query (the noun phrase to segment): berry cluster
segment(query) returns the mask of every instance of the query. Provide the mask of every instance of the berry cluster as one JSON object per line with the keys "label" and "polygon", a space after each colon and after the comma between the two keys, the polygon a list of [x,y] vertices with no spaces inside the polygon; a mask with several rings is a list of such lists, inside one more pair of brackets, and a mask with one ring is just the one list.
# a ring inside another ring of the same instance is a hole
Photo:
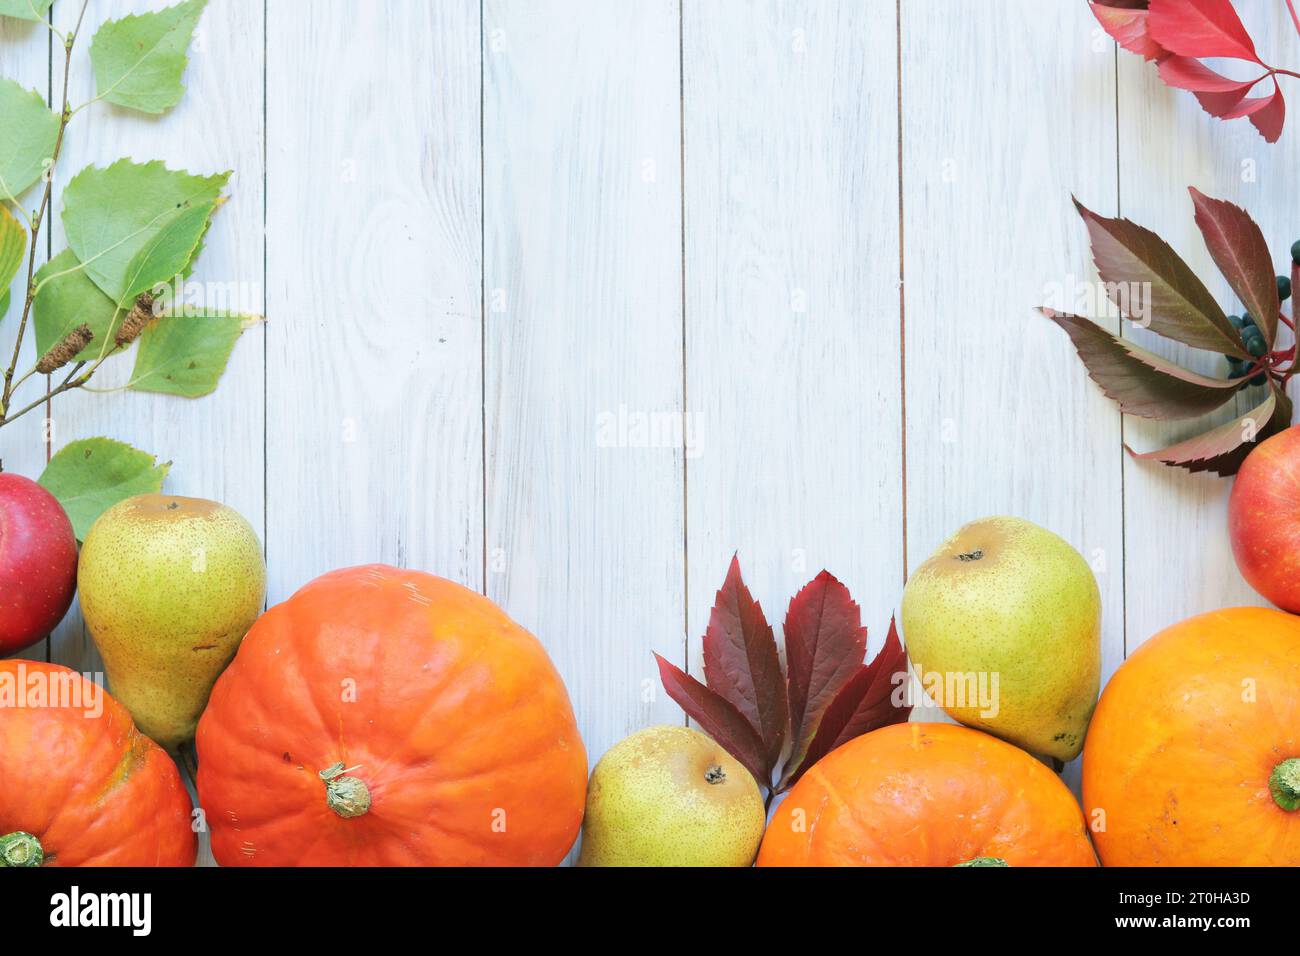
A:
{"label": "berry cluster", "polygon": [[[1245,375],[1253,368],[1259,367],[1259,362],[1267,353],[1268,347],[1254,317],[1247,312],[1240,316],[1232,315],[1228,317],[1230,322],[1240,333],[1247,351],[1255,361],[1225,355],[1228,364],[1229,376],[1235,378]],[[1276,276],[1279,300],[1285,302],[1292,296],[1292,280],[1286,276]],[[1249,385],[1256,386],[1266,384],[1268,374],[1262,369],[1250,379]],[[1300,265],[1300,239],[1291,246],[1292,260]]]}

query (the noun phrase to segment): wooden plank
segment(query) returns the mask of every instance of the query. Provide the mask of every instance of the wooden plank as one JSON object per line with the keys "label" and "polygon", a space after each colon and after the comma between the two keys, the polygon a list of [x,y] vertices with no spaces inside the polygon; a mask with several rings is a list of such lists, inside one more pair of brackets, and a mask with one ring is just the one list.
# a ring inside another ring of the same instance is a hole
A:
{"label": "wooden plank", "polygon": [[742,572],[778,631],[790,599],[824,567],[847,584],[861,606],[873,653],[883,642],[904,581],[900,360],[896,33],[893,1],[803,3],[691,3],[684,5],[685,241],[687,403],[700,444],[687,464],[690,664],[701,677],[699,643],[732,554],[739,551]]}
{"label": "wooden plank", "polygon": [[[229,189],[230,201],[217,213],[193,278],[209,302],[228,289],[235,293],[229,300],[241,311],[262,312],[263,262],[261,231],[263,198],[262,57],[261,43],[262,11],[251,4],[211,4],[200,22],[185,79],[186,95],[179,105],[159,119],[97,102],[74,116],[57,175],[56,190],[89,163],[103,166],[125,156],[142,162],[160,158],[169,166],[203,174],[234,169]],[[55,449],[80,438],[102,435],[129,443],[174,463],[166,487],[175,493],[220,500],[241,512],[261,534],[263,513],[262,402],[262,328],[255,328],[242,337],[216,393],[197,401],[125,391],[102,393],[71,392],[54,401]],[[91,5],[74,58],[70,97],[75,108],[96,94],[88,54],[90,38],[103,21],[167,6],[166,0],[102,0]],[[78,616],[73,616],[55,633],[52,659],[80,670],[102,670],[102,662]],[[95,379],[104,388],[129,381],[133,357],[110,360]],[[55,22],[66,29],[75,21],[79,6],[60,2]],[[56,218],[53,239],[55,253],[66,247],[61,224]]]}
{"label": "wooden plank", "polygon": [[484,8],[484,159],[486,339],[487,593],[544,642],[568,684],[591,762],[623,736],[648,724],[681,722],[681,713],[658,689],[652,650],[683,662],[683,444],[670,427],[682,411],[679,19],[675,2],[612,4],[595,0],[488,0]]}
{"label": "wooden plank", "polygon": [[270,4],[267,41],[268,191],[267,541],[272,604],[325,571],[374,561],[419,568],[477,587],[482,571],[481,393],[478,4],[470,0],[433,4],[410,0],[388,4],[380,15],[369,15],[345,0],[277,3]]}
{"label": "wooden plank", "polygon": [[[1300,233],[1293,200],[1295,170],[1300,164],[1300,139],[1293,117],[1278,144],[1268,145],[1246,120],[1218,121],[1202,111],[1192,94],[1166,88],[1152,66],[1122,51],[1119,55],[1120,194],[1122,214],[1162,235],[1199,275],[1226,311],[1239,313],[1243,308],[1218,272],[1195,225],[1188,185],[1243,206],[1260,225],[1281,273],[1289,271],[1289,247]],[[1227,537],[1227,501],[1232,481],[1209,475],[1193,475],[1152,462],[1130,460],[1125,464],[1129,653],[1159,630],[1196,613],[1243,604],[1267,604],[1240,578]],[[1296,67],[1296,32],[1284,4],[1236,4],[1265,61]],[[1165,446],[1250,409],[1259,402],[1261,389],[1251,389],[1221,413],[1193,423],[1161,424],[1126,418],[1126,440],[1142,451]],[[1172,345],[1126,323],[1126,333],[1146,346],[1214,375],[1227,374],[1223,357]]]}
{"label": "wooden plank", "polygon": [[963,523],[989,515],[1016,514],[1061,534],[1092,563],[1103,603],[1103,669],[1108,674],[1123,657],[1124,546],[1119,415],[1087,378],[1066,337],[1033,309],[1040,304],[1075,306],[1078,286],[1093,279],[1084,230],[1073,212],[1071,193],[1104,212],[1115,207],[1114,57],[1109,43],[1093,45],[1094,19],[1085,4],[1063,5],[1048,17],[1033,0],[1001,3],[997,18],[974,17],[960,0],[903,0],[902,11],[903,210],[905,227],[908,561],[913,568]]}
{"label": "wooden plank", "polygon": [[[4,54],[0,74],[49,98],[51,46],[49,29],[42,25],[0,17],[0,50]],[[36,479],[45,466],[44,417],[43,412],[33,412],[0,429],[0,461],[6,471]],[[10,288],[11,304],[7,315],[0,318],[0,376],[11,360],[26,291],[27,263],[26,257]],[[45,388],[44,380],[34,379],[25,384],[15,397],[14,411],[38,398]],[[30,323],[17,369],[20,375],[37,360]],[[38,182],[20,197],[24,209],[30,217],[39,205],[43,183]],[[30,659],[49,660],[49,639],[9,656]],[[48,247],[44,228],[37,242],[37,266],[45,261]]]}

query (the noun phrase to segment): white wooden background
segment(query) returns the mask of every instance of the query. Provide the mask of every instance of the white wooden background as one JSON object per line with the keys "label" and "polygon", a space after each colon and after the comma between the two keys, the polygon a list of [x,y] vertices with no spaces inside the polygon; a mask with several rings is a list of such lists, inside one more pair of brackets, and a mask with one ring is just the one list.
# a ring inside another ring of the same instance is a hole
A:
{"label": "white wooden background", "polygon": [[[1088,381],[1065,336],[1032,310],[1094,276],[1070,193],[1104,214],[1120,212],[1166,235],[1230,309],[1234,304],[1194,229],[1186,185],[1244,204],[1281,257],[1300,230],[1293,189],[1300,132],[1268,147],[1246,122],[1216,122],[1103,35],[1082,0],[274,0],[212,0],[200,26],[182,105],[159,121],[100,104],[75,119],[58,180],[90,162],[159,158],[197,172],[236,171],[195,278],[247,284],[266,324],[243,337],[217,395],[197,402],[128,393],[71,396],[56,401],[53,445],[104,433],[173,460],[169,490],[222,500],[244,513],[265,540],[273,604],[324,570],[376,560],[425,569],[484,591],[545,642],[567,681],[592,762],[631,730],[683,718],[657,686],[651,650],[698,671],[700,636],[732,551],[774,622],[798,587],[825,566],[847,583],[862,606],[875,652],[898,605],[906,574],[963,522],[994,513],[1017,513],[1061,533],[1093,563],[1102,589],[1105,672],[1157,629],[1198,611],[1258,600],[1235,571],[1224,531],[1228,482],[1127,459],[1122,441],[1147,449],[1189,431],[1122,418]],[[49,93],[62,79],[44,27],[2,21],[0,72]],[[607,440],[610,418],[685,412],[690,444]],[[1281,2],[1241,5],[1266,59],[1295,60],[1296,40]],[[6,468],[36,476],[49,451],[38,415],[0,432]],[[98,671],[95,649],[75,613],[35,655]],[[88,36],[102,19],[164,5],[164,0],[91,0]],[[74,104],[92,95],[84,46],[74,62]],[[55,22],[68,27],[78,4],[55,0]]]}

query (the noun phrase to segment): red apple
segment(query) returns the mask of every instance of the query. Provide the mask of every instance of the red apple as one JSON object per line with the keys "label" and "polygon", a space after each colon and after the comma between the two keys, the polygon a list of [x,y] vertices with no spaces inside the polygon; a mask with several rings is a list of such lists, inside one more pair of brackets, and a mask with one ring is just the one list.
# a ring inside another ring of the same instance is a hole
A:
{"label": "red apple", "polygon": [[1247,456],[1236,477],[1229,499],[1229,535],[1235,560],[1243,577],[1261,595],[1278,607],[1290,612],[1300,612],[1300,426],[1294,426],[1265,440]]}
{"label": "red apple", "polygon": [[0,656],[11,654],[46,636],[64,618],[75,593],[77,562],[77,543],[71,523],[57,499],[37,483],[15,474],[0,473]]}

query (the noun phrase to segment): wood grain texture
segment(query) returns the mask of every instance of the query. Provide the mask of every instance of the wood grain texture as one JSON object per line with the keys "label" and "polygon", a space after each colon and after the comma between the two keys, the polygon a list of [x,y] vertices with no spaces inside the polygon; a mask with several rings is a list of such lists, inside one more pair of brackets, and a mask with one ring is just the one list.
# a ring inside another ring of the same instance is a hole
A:
{"label": "wood grain texture", "polygon": [[908,561],[914,568],[965,522],[996,514],[1020,515],[1060,534],[1090,561],[1101,589],[1103,668],[1107,674],[1123,659],[1123,536],[1119,414],[1091,383],[1064,335],[1033,310],[1038,304],[1071,305],[1076,284],[1092,279],[1085,232],[1070,206],[1071,192],[1105,211],[1116,204],[1113,47],[1091,45],[1094,20],[1085,4],[1057,5],[1050,17],[1031,0],[1001,4],[998,18],[975,17],[961,0],[904,0],[902,7],[903,208],[905,229]]}
{"label": "wood grain texture", "polygon": [[469,0],[431,4],[413,0],[386,4],[378,15],[361,15],[353,3],[312,1],[270,4],[267,38],[268,205],[267,526],[270,602],[277,603],[322,572],[376,561],[429,571],[474,587],[481,585],[482,543],[478,4]]}
{"label": "wood grain texture", "polygon": [[[0,17],[0,75],[37,91],[49,101],[51,47],[49,30],[44,26]],[[37,410],[0,429],[0,461],[6,471],[36,479],[44,468],[46,459],[44,413]],[[19,325],[28,276],[26,255],[10,289],[11,302],[7,316],[0,317],[0,374],[10,362]],[[15,397],[15,409],[37,399],[46,389],[45,378],[39,377],[28,381]],[[20,375],[33,365],[37,359],[30,322],[17,369]],[[47,639],[10,656],[48,661],[51,641]],[[43,184],[38,182],[19,197],[30,217],[39,205]],[[37,268],[47,259],[48,245],[44,228],[37,242]]]}
{"label": "wood grain texture", "polygon": [[484,163],[486,339],[487,594],[545,643],[569,686],[591,762],[625,735],[648,724],[681,722],[681,712],[659,691],[652,651],[683,662],[683,443],[672,431],[682,409],[679,28],[677,5],[666,0],[633,3],[491,0],[484,5]]}
{"label": "wood grain texture", "polygon": [[901,594],[903,523],[899,307],[895,9],[893,1],[807,3],[686,2],[683,13],[687,403],[700,440],[688,463],[689,631],[692,669],[702,677],[700,641],[732,554],[738,551],[745,578],[779,632],[789,600],[824,567],[841,579],[860,603],[873,652],[882,644]]}
{"label": "wood grain texture", "polygon": [[[1169,89],[1140,57],[1119,54],[1120,195],[1122,214],[1162,235],[1188,263],[1228,313],[1241,313],[1242,306],[1218,271],[1195,224],[1188,186],[1241,205],[1260,226],[1281,273],[1289,272],[1289,247],[1300,234],[1300,220],[1294,200],[1295,171],[1300,164],[1300,143],[1293,114],[1278,144],[1267,144],[1247,120],[1220,121],[1203,112],[1192,94]],[[1227,606],[1266,603],[1241,578],[1231,553],[1227,533],[1227,501],[1232,481],[1211,475],[1195,475],[1147,461],[1130,460],[1125,463],[1125,504],[1128,535],[1128,652],[1165,627],[1194,614]],[[1300,61],[1295,30],[1283,4],[1238,4],[1238,8],[1265,61],[1294,68]],[[1140,452],[1163,447],[1248,410],[1260,402],[1262,389],[1249,389],[1224,410],[1191,423],[1164,424],[1126,418],[1125,431],[1128,442]],[[1223,356],[1177,346],[1125,323],[1125,333],[1146,346],[1216,376],[1227,374]],[[1295,83],[1284,87],[1294,104]],[[1240,67],[1224,66],[1231,75],[1240,75]]]}

